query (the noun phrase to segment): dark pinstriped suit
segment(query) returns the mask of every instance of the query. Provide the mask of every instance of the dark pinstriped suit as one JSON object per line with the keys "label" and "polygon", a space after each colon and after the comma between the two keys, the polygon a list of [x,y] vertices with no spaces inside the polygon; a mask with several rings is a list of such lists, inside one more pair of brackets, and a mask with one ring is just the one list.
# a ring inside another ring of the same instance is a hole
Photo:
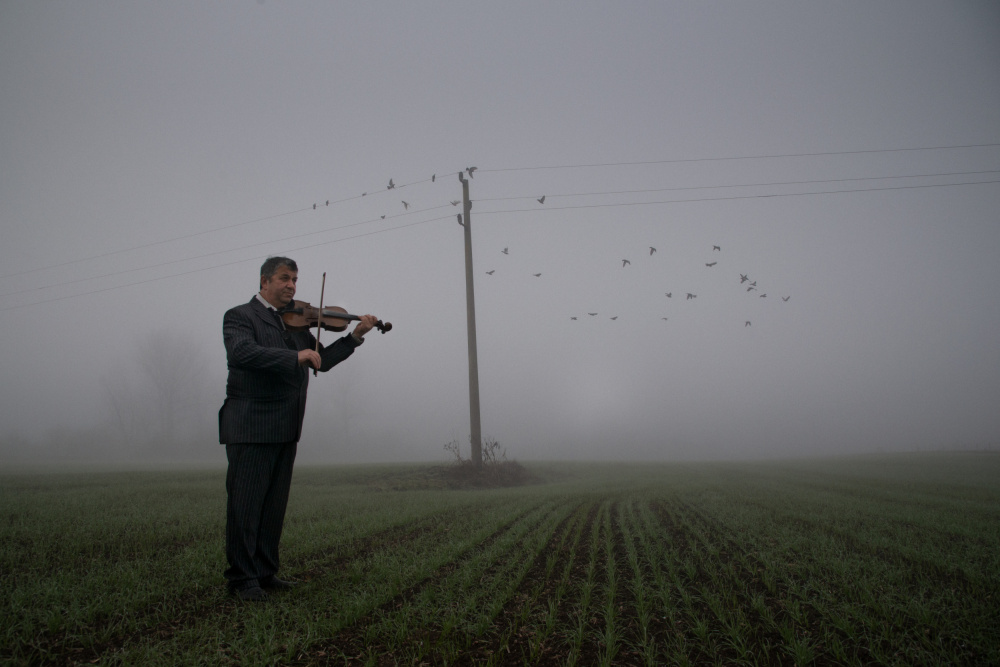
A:
{"label": "dark pinstriped suit", "polygon": [[[254,297],[250,302],[227,311],[222,322],[229,373],[226,399],[219,413],[220,442],[226,445],[228,461],[226,551],[229,567],[224,575],[232,588],[255,586],[258,581],[278,572],[278,549],[290,484],[297,442],[300,438],[310,370],[298,364],[298,350],[315,349],[316,341],[310,332],[285,332],[275,313]],[[359,344],[349,333],[327,347],[320,346],[321,371],[326,371],[350,356]]]}

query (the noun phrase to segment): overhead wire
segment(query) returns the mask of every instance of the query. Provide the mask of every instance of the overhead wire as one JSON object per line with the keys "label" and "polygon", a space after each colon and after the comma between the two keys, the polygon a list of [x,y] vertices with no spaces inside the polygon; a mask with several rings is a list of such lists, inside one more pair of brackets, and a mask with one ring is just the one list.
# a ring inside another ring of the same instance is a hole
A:
{"label": "overhead wire", "polygon": [[[929,188],[996,183],[1000,180],[846,189],[791,193],[777,193],[651,201],[503,209],[489,211],[477,210],[477,214],[485,215],[625,206],[660,205],[680,203],[785,197]],[[996,173],[1000,170],[937,173],[760,183],[694,186],[549,195],[553,197],[573,197],[746,187],[766,187],[856,181],[953,176]],[[335,227],[159,263],[134,269],[129,269],[0,294],[2,296],[73,284],[205,258],[358,226],[384,220],[386,215]],[[564,165],[560,167],[525,167],[516,169],[567,168],[707,161],[855,154],[1000,146],[1000,142],[967,145],[772,155],[744,156],[580,165]],[[106,257],[174,241],[192,238],[215,232],[316,209],[315,205],[140,245],[95,256],[37,268],[11,275],[19,275]],[[292,249],[287,252],[320,246],[446,219],[452,216],[440,217],[374,231]],[[90,291],[97,293],[208,270],[202,268]],[[436,180],[432,177],[374,191],[371,196]],[[73,298],[81,295],[71,295],[22,305],[0,307],[0,311]],[[390,219],[447,208],[447,204],[389,216]],[[477,202],[525,199],[529,196],[481,198]],[[337,204],[369,196],[368,191],[360,194],[329,202]],[[213,266],[222,267],[251,260],[238,260]],[[482,172],[516,170],[510,169],[477,169]],[[453,172],[442,176],[455,175],[462,172]]]}

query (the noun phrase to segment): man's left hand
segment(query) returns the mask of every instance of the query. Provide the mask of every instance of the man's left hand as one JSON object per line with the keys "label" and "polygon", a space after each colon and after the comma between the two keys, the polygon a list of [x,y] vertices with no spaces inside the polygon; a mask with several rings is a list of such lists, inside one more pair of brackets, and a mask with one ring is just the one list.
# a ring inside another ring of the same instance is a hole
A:
{"label": "man's left hand", "polygon": [[353,332],[356,337],[361,338],[375,327],[378,320],[378,318],[369,314],[360,316],[359,322]]}

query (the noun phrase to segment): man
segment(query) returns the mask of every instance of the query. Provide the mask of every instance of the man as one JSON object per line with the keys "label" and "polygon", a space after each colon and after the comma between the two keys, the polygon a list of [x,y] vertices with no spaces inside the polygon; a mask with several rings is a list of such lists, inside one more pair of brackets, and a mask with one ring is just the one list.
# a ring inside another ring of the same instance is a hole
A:
{"label": "man", "polygon": [[224,314],[223,331],[229,372],[225,402],[219,413],[220,443],[225,444],[228,462],[226,552],[229,568],[224,572],[230,591],[244,601],[266,601],[267,591],[290,589],[294,584],[276,577],[279,565],[278,548],[284,519],[297,443],[300,438],[310,370],[326,371],[350,356],[378,320],[372,315],[363,315],[353,331],[316,352],[316,339],[309,331],[287,332],[278,312],[293,301],[297,280],[297,264],[287,257],[270,257],[260,268],[260,291],[248,303],[231,309]]}

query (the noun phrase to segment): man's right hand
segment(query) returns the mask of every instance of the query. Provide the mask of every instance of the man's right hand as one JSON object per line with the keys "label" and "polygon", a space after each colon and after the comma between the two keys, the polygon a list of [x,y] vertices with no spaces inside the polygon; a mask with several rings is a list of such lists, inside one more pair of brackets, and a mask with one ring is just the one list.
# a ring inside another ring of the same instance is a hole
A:
{"label": "man's right hand", "polygon": [[299,364],[310,368],[319,369],[322,364],[321,356],[313,349],[306,349],[298,351],[298,362]]}

